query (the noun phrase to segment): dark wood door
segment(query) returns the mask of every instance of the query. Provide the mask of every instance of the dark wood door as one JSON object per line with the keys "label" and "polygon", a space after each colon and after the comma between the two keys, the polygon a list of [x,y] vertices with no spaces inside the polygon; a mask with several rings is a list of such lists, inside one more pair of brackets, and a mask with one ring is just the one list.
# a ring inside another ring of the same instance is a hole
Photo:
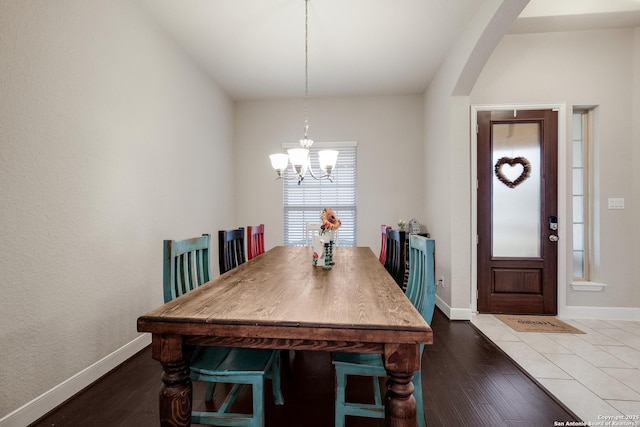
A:
{"label": "dark wood door", "polygon": [[477,222],[478,226],[477,264],[478,268],[478,311],[488,313],[531,314],[557,315],[557,112],[551,110],[511,111],[478,111],[477,159],[478,183],[477,195],[478,205]]}

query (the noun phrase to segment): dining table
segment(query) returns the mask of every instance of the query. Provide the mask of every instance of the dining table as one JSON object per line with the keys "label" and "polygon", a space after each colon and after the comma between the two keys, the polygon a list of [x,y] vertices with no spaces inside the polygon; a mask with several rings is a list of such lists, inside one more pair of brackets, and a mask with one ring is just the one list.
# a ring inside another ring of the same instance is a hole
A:
{"label": "dining table", "polygon": [[381,353],[388,376],[385,395],[385,426],[402,427],[416,426],[416,402],[413,396],[413,377],[420,364],[420,344],[432,344],[434,333],[369,247],[334,247],[332,268],[313,264],[313,247],[277,246],[189,292],[137,318],[137,331],[152,334],[152,357],[161,363],[163,370],[159,400],[160,425],[165,426],[189,426],[192,405],[192,385],[189,376],[189,356],[194,346],[219,346],[308,351]]}

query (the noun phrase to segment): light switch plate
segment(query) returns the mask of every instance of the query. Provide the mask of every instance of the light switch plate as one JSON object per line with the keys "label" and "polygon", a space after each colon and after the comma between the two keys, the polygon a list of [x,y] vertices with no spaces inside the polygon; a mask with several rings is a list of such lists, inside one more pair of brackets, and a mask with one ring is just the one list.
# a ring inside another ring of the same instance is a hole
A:
{"label": "light switch plate", "polygon": [[624,198],[608,198],[608,209],[624,209]]}

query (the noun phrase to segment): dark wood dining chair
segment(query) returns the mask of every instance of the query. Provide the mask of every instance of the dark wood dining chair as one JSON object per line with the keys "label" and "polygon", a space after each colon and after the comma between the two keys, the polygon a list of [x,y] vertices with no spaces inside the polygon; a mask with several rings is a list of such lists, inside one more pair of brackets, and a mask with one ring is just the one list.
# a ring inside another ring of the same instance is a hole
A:
{"label": "dark wood dining chair", "polygon": [[232,269],[246,262],[246,259],[244,247],[245,243],[244,228],[242,227],[237,229],[225,230],[219,230],[218,234],[219,252],[219,264],[220,274],[223,274]]}
{"label": "dark wood dining chair", "polygon": [[384,266],[386,261],[387,235],[387,230],[391,228],[385,225],[381,225],[381,246],[379,258],[380,261]]}
{"label": "dark wood dining chair", "polygon": [[[375,418],[384,418],[384,405],[380,389],[380,379],[386,377],[386,372],[381,354],[357,353],[334,353],[333,360],[336,376],[335,427],[343,427],[347,415],[351,416]],[[410,273],[406,291],[406,295],[428,324],[431,324],[435,307],[434,247],[434,241],[425,237],[411,234],[409,238]],[[372,378],[374,393],[374,403],[355,403],[346,401],[347,376],[363,376]],[[423,399],[421,369],[415,372],[413,380],[414,388],[414,397],[416,401],[416,419],[418,427],[426,427]],[[423,352],[422,343],[419,348],[420,360]]]}
{"label": "dark wood dining chair", "polygon": [[404,279],[405,265],[405,246],[406,232],[392,229],[387,229],[386,254],[385,267],[389,273],[394,279],[398,285],[402,288]]}
{"label": "dark wood dining chair", "polygon": [[[283,405],[284,401],[280,385],[280,352],[276,350],[253,349],[222,347],[205,347],[195,346],[189,364],[191,381],[208,382],[205,402],[212,402],[216,383],[234,384],[217,411],[192,411],[191,417],[194,424],[226,425],[249,427],[264,427],[264,390],[265,378],[271,378],[274,398],[276,405]],[[178,241],[174,240],[164,240],[163,281],[165,303],[195,289],[210,280],[209,254],[210,250],[210,235],[206,234],[200,237]],[[243,413],[231,412],[234,403],[244,385],[250,385],[252,389],[252,413]]]}
{"label": "dark wood dining chair", "polygon": [[251,226],[251,225],[247,227],[247,259],[250,260],[255,257],[264,253],[265,252],[264,241],[264,224],[261,224],[257,226]]}

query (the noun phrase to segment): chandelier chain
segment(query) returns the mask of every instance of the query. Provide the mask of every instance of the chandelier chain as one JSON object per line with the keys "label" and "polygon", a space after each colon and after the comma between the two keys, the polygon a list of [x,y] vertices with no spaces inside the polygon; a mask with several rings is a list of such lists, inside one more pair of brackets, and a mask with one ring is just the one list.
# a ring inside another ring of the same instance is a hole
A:
{"label": "chandelier chain", "polygon": [[308,78],[308,4],[309,0],[305,0],[305,122],[304,139],[308,141]]}
{"label": "chandelier chain", "polygon": [[[310,149],[314,141],[308,138],[309,119],[309,83],[308,72],[309,28],[308,4],[310,0],[305,0],[305,28],[304,32],[305,40],[305,90],[304,94],[305,102],[305,110],[304,139],[300,139],[300,148],[294,148],[287,150],[287,154],[276,154],[270,155],[272,166],[276,171],[278,179],[296,179],[300,186],[307,172],[316,180],[327,179],[332,182],[332,172],[336,166],[338,151],[329,149],[325,150],[318,150],[317,156],[321,171],[320,175],[315,174],[311,165]],[[289,161],[290,161],[296,176],[292,177],[285,176],[285,172]]]}

